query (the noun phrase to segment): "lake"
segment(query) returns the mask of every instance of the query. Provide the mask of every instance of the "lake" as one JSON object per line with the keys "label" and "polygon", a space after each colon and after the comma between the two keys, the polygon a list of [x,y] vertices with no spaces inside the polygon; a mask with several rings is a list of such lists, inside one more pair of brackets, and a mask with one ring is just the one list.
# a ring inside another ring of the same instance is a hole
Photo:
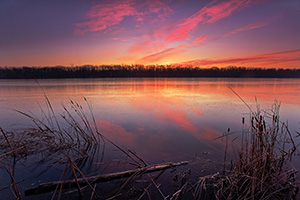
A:
{"label": "lake", "polygon": [[[223,139],[215,139],[230,130],[232,139],[237,137],[236,143],[246,125],[241,124],[243,117],[249,125],[249,109],[245,104],[232,90],[233,90],[255,111],[259,107],[269,112],[275,99],[281,103],[280,114],[280,120],[288,123],[290,131],[294,136],[300,129],[300,79],[254,79],[204,78],[121,78],[117,79],[108,78],[104,79],[60,79],[38,80],[39,85],[33,80],[0,80],[0,127],[6,130],[29,127],[32,122],[28,119],[14,110],[30,113],[42,118],[41,108],[47,110],[44,93],[49,99],[58,119],[63,111],[62,106],[70,107],[70,99],[85,107],[84,96],[91,105],[96,123],[99,130],[103,135],[118,145],[134,151],[149,164],[189,160],[191,169],[198,169],[197,175],[206,175],[220,170],[222,166],[225,145]],[[27,160],[17,167],[17,180],[25,179],[19,186],[24,189],[34,182],[33,176],[41,182],[59,179],[63,167],[57,166],[41,175],[42,165],[30,170],[25,167],[32,162]],[[113,148],[107,148],[104,160],[116,162],[120,153]],[[2,181],[0,187],[7,185],[10,180]],[[100,161],[95,160],[91,165],[95,166]],[[86,113],[90,113],[87,108]],[[4,175],[3,170],[0,175]]]}

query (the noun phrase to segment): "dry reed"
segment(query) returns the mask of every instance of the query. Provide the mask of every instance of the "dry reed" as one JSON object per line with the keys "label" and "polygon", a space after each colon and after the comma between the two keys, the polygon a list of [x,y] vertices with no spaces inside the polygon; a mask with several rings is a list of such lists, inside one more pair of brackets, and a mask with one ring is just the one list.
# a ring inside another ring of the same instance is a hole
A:
{"label": "dry reed", "polygon": [[[296,150],[296,146],[292,136],[286,124],[280,121],[279,116],[280,104],[276,100],[269,112],[262,110],[258,105],[256,111],[252,111],[250,107],[247,105],[250,110],[250,118],[249,129],[243,130],[240,150],[233,169],[225,173],[225,162],[224,164],[223,175],[217,174],[205,177],[201,177],[195,187],[194,194],[194,199],[214,199],[218,200],[235,199],[296,199],[299,191],[299,184],[296,179],[297,170],[289,168],[288,164],[291,160]],[[226,140],[224,162],[226,161],[226,154],[228,143],[228,134],[223,134]],[[245,119],[243,118],[241,123],[245,124]]]}
{"label": "dry reed", "polygon": [[[20,194],[18,190],[17,184],[10,166],[8,158],[13,158],[19,160],[34,154],[39,154],[40,160],[37,165],[46,161],[49,163],[48,169],[58,163],[62,164],[67,163],[63,171],[60,179],[63,183],[67,176],[71,176],[76,180],[77,186],[77,191],[79,198],[87,194],[82,191],[87,188],[81,185],[78,180],[80,178],[85,180],[91,193],[90,198],[101,199],[96,191],[96,183],[94,186],[89,183],[80,169],[85,166],[88,158],[92,160],[98,148],[102,145],[102,153],[98,154],[104,156],[105,143],[109,143],[123,153],[128,158],[127,163],[132,164],[138,169],[149,166],[136,152],[119,146],[99,132],[91,105],[86,98],[83,99],[89,112],[85,112],[86,108],[79,103],[70,99],[69,102],[69,107],[62,105],[63,112],[57,115],[53,108],[50,101],[45,94],[46,106],[46,111],[41,108],[42,117],[37,117],[32,113],[27,113],[22,111],[16,110],[16,112],[24,116],[32,121],[32,126],[28,128],[8,131],[4,131],[0,126],[1,135],[0,136],[0,159],[7,158],[7,163],[0,166],[7,171],[12,180],[13,192],[16,198],[20,198]],[[146,176],[143,172],[134,174],[124,181],[120,187],[111,196],[107,196],[107,198],[119,196],[129,183],[133,183],[138,177]],[[57,186],[51,198],[62,199],[66,194],[77,192],[72,190],[67,192],[63,192],[63,184]],[[149,182],[149,187],[154,185],[157,191],[164,197],[164,195],[155,180],[163,174],[164,170],[154,178],[148,176]],[[144,189],[145,194],[150,195],[146,186]]]}

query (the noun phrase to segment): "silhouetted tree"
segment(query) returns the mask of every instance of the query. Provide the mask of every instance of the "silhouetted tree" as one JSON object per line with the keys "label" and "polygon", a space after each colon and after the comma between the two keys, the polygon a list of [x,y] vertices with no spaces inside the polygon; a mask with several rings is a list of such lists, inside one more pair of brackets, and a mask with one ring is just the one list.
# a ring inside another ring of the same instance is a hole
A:
{"label": "silhouetted tree", "polygon": [[38,79],[43,78],[43,79],[52,78],[93,78],[116,77],[232,77],[247,78],[251,77],[262,78],[300,78],[300,69],[285,69],[267,68],[269,69],[261,68],[251,68],[231,66],[224,68],[213,67],[209,68],[203,68],[191,66],[183,67],[184,66],[158,65],[152,65],[148,66],[138,65],[102,65],[98,66],[90,65],[85,65],[81,66],[70,67],[58,66],[51,67],[47,66],[43,67],[30,67],[26,66],[22,67],[0,67],[0,79],[32,79],[34,78]]}

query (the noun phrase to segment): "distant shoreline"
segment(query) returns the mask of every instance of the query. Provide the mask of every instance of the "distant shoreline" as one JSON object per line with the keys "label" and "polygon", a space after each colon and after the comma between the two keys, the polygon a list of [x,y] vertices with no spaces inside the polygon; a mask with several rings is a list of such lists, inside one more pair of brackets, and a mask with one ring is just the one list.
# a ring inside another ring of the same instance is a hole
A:
{"label": "distant shoreline", "polygon": [[0,67],[0,79],[53,79],[76,78],[300,78],[300,69],[264,68],[251,68],[230,66],[225,68],[220,68],[214,67],[210,68],[188,67],[183,67],[179,66],[175,67],[171,66],[154,66],[132,65],[115,65],[109,66],[103,65],[101,66],[85,65],[84,66],[68,67],[63,66],[47,67]]}

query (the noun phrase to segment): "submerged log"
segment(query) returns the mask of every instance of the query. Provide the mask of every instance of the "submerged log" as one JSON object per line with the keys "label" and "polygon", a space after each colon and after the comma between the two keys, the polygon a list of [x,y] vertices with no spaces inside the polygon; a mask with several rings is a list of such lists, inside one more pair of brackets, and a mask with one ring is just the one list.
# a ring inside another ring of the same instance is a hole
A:
{"label": "submerged log", "polygon": [[[105,182],[113,180],[125,178],[129,177],[133,175],[141,175],[147,173],[164,170],[166,169],[188,164],[188,161],[184,161],[176,163],[171,163],[156,165],[152,165],[141,168],[119,172],[101,175],[94,176],[90,177],[82,178],[77,179],[78,182],[80,186],[84,186],[88,184],[87,181],[91,184],[99,182]],[[54,191],[57,187],[58,186],[62,184],[62,188],[64,189],[77,187],[77,183],[75,179],[70,180],[58,181],[57,181],[39,184],[37,187],[25,190],[25,196],[44,193],[52,191]]]}

